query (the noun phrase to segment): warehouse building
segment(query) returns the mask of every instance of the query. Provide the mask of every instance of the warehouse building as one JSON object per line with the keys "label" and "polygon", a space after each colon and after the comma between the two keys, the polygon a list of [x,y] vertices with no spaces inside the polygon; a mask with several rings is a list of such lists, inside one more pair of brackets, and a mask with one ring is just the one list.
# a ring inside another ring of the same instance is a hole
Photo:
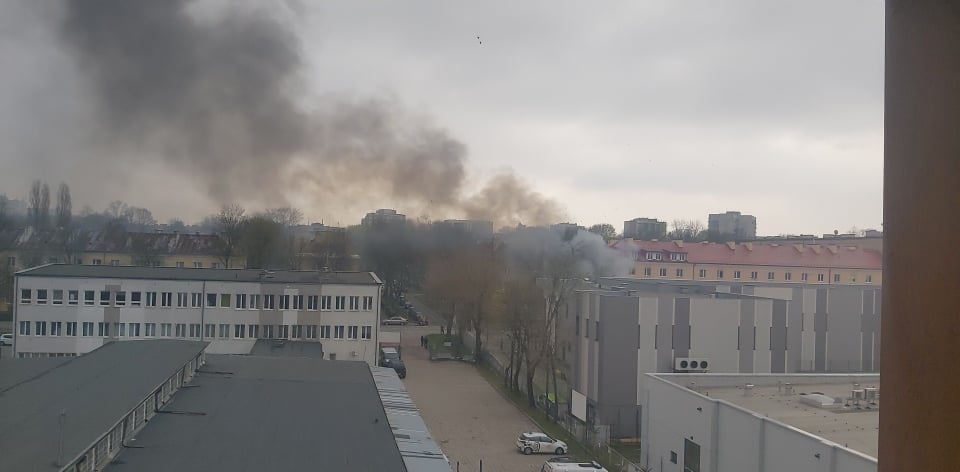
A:
{"label": "warehouse building", "polygon": [[379,325],[381,281],[371,272],[272,271],[250,269],[220,269],[118,266],[94,266],[51,264],[17,272],[16,277],[14,320],[14,351],[16,357],[56,357],[83,354],[110,342],[143,339],[179,339],[209,342],[208,354],[248,354],[258,339],[286,339],[320,343],[327,359],[359,360],[375,366]]}

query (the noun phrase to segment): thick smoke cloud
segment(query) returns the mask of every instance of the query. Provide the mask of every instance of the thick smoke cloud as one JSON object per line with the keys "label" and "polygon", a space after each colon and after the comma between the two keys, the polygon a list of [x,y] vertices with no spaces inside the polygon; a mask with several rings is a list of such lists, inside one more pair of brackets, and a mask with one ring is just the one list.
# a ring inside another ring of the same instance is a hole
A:
{"label": "thick smoke cloud", "polygon": [[428,119],[410,111],[392,99],[351,99],[327,96],[313,98],[305,86],[299,40],[286,23],[262,9],[246,9],[232,2],[215,16],[201,18],[192,11],[195,2],[188,0],[79,0],[66,2],[60,29],[61,42],[74,59],[94,97],[96,120],[94,141],[98,151],[117,159],[164,159],[169,167],[188,173],[218,203],[255,200],[266,206],[286,203],[292,195],[308,195],[307,200],[332,209],[347,201],[373,197],[426,211],[433,217],[467,217],[493,220],[497,225],[551,223],[563,218],[558,204],[533,192],[511,174],[493,178],[477,195],[464,195],[466,147]]}

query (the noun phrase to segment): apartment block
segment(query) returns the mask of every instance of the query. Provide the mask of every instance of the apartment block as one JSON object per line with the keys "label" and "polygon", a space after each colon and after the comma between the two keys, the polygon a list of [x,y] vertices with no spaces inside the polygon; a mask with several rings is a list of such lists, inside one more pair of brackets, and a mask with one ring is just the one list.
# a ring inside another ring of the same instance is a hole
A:
{"label": "apartment block", "polygon": [[656,219],[646,218],[636,218],[624,222],[623,231],[623,237],[632,239],[647,240],[657,239],[661,240],[666,238],[667,232],[667,224]]}
{"label": "apartment block", "polygon": [[756,238],[756,217],[751,215],[745,215],[738,211],[726,211],[728,212],[717,214],[709,214],[708,219],[708,237],[714,241],[723,241],[727,240],[740,241],[754,239]]}
{"label": "apartment block", "polygon": [[111,342],[142,339],[184,339],[210,342],[207,352],[218,354],[248,354],[258,339],[284,339],[321,343],[325,359],[358,360],[375,366],[379,331],[381,281],[370,272],[271,271],[248,269],[200,269],[165,267],[100,266],[51,264],[18,272],[15,279],[14,328],[14,352],[16,357],[56,357],[83,354]]}

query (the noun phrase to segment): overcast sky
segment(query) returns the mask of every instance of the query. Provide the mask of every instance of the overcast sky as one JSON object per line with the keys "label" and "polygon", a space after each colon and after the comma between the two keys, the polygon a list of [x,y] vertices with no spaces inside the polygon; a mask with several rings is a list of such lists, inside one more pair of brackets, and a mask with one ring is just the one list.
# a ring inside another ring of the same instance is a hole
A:
{"label": "overcast sky", "polygon": [[[710,213],[736,209],[757,216],[759,234],[831,232],[835,229],[880,227],[882,215],[883,3],[877,0],[783,2],[766,0],[569,2],[563,1],[505,1],[455,2],[439,1],[326,1],[287,5],[278,15],[294,25],[307,66],[308,95],[343,94],[360,97],[391,97],[426,117],[466,145],[470,187],[478,187],[489,176],[511,169],[536,191],[561,203],[570,220],[586,225],[608,221],[621,231],[623,220],[638,217],[703,219]],[[166,166],[90,170],[71,158],[69,147],[29,154],[44,137],[35,130],[42,124],[56,123],[53,132],[83,141],[84,107],[67,100],[49,101],[49,90],[71,90],[70,67],[45,25],[44,13],[6,2],[0,9],[0,59],[7,83],[0,98],[0,192],[23,198],[33,177],[68,181],[75,192],[75,209],[87,203],[98,209],[114,198],[150,208],[161,220],[178,215],[191,221],[218,207],[180,171]],[[292,189],[287,196],[312,219],[348,224],[358,222],[363,210],[338,211],[325,205],[321,211]],[[369,201],[365,205],[390,207],[391,201]]]}

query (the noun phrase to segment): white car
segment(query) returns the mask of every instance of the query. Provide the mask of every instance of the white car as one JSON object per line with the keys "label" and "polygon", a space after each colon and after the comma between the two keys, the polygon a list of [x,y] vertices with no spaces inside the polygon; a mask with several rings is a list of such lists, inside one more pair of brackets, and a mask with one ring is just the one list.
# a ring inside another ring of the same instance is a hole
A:
{"label": "white car", "polygon": [[13,335],[11,334],[4,334],[0,335],[0,346],[5,345],[12,345],[13,343]]}
{"label": "white car", "polygon": [[551,453],[559,455],[565,454],[568,450],[567,444],[565,442],[553,439],[544,433],[536,432],[526,432],[520,434],[517,441],[518,450],[527,455],[535,453]]}

